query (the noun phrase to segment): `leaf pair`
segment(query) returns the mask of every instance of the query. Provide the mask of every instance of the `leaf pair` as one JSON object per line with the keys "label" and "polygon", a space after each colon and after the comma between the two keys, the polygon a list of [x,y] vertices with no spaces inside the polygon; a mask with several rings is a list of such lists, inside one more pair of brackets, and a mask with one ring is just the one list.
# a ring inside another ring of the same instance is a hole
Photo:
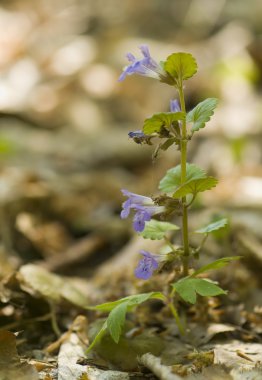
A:
{"label": "leaf pair", "polygon": [[[214,98],[208,98],[201,102],[192,110],[186,115],[185,112],[174,112],[158,113],[145,120],[143,128],[143,133],[146,135],[158,134],[159,138],[169,138],[164,144],[160,144],[157,151],[161,149],[165,150],[175,143],[179,146],[181,137],[179,122],[186,120],[186,123],[192,123],[192,127],[191,130],[192,134],[200,129],[205,127],[205,125],[210,119],[213,114],[218,102],[218,100]],[[165,62],[162,63],[164,69],[172,79],[171,83],[177,87],[179,91],[182,89],[184,80],[191,78],[197,71],[197,64],[195,59],[191,54],[178,52],[170,55]],[[172,142],[168,141],[172,138]]]}
{"label": "leaf pair", "polygon": [[197,295],[198,294],[202,296],[214,296],[228,293],[225,291],[210,280],[206,279],[192,278],[184,278],[177,282],[173,287],[185,301],[194,304],[196,303]]}
{"label": "leaf pair", "polygon": [[174,290],[179,294],[181,298],[188,302],[192,304],[196,304],[197,295],[204,296],[215,296],[223,294],[227,294],[227,292],[221,288],[214,282],[208,279],[196,278],[197,275],[208,272],[208,271],[222,268],[230,263],[231,261],[240,259],[239,255],[238,256],[230,257],[222,258],[211,263],[201,268],[196,271],[190,276],[183,278],[174,284],[172,285]]}
{"label": "leaf pair", "polygon": [[169,193],[173,193],[173,198],[178,198],[183,197],[189,194],[193,194],[195,196],[198,192],[202,192],[210,189],[218,183],[217,179],[213,177],[207,176],[204,170],[196,166],[197,165],[187,163],[186,172],[186,178],[185,182],[181,185],[181,164],[175,167],[168,170],[166,174],[160,182],[159,189],[165,192]]}
{"label": "leaf pair", "polygon": [[124,324],[127,312],[131,310],[140,304],[150,299],[156,299],[165,300],[165,296],[160,292],[153,292],[149,293],[145,293],[126,297],[116,301],[102,304],[93,307],[89,307],[86,309],[106,312],[110,312],[107,318],[102,327],[91,344],[88,348],[87,352],[89,352],[101,339],[107,330],[108,330],[111,336],[115,343],[118,343]]}
{"label": "leaf pair", "polygon": [[214,98],[208,98],[201,102],[186,115],[182,112],[178,112],[172,113],[173,112],[159,113],[155,114],[151,117],[146,119],[144,122],[143,131],[145,135],[150,135],[154,133],[158,133],[162,137],[169,137],[168,133],[171,129],[172,125],[177,127],[179,121],[183,121],[186,117],[186,121],[188,124],[192,124],[191,130],[192,134],[200,129],[204,128],[206,124],[214,113],[214,111],[218,103],[218,99]]}

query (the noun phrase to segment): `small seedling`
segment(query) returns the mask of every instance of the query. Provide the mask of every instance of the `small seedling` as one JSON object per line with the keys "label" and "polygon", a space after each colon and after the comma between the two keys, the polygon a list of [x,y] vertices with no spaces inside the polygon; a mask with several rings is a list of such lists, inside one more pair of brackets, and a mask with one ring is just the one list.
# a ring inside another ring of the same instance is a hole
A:
{"label": "small seedling", "polygon": [[[130,75],[135,74],[151,77],[175,88],[178,98],[170,101],[170,112],[163,112],[155,114],[145,120],[142,130],[133,131],[128,134],[136,143],[152,145],[157,138],[158,143],[154,156],[161,150],[165,151],[175,144],[180,154],[180,164],[175,167],[169,169],[159,183],[159,189],[161,193],[154,197],[145,196],[122,190],[123,195],[128,198],[123,204],[121,218],[124,219],[133,214],[133,229],[146,239],[159,240],[164,239],[165,243],[168,248],[167,253],[157,254],[143,250],[139,253],[143,255],[134,272],[136,277],[143,280],[147,280],[167,262],[172,265],[172,261],[180,262],[181,271],[176,282],[170,284],[168,295],[160,291],[129,296],[116,301],[88,308],[109,313],[108,317],[88,349],[89,352],[104,334],[108,330],[113,340],[118,344],[127,313],[131,311],[140,304],[150,299],[158,299],[168,306],[175,319],[181,335],[185,334],[185,327],[180,320],[176,305],[179,298],[190,304],[196,304],[197,296],[208,297],[222,295],[228,293],[216,283],[207,278],[206,273],[212,270],[221,268],[240,257],[226,257],[215,261],[199,269],[192,268],[193,259],[198,257],[209,234],[223,228],[227,225],[227,219],[223,218],[198,229],[194,233],[203,235],[202,240],[197,248],[191,247],[189,242],[188,219],[188,212],[198,193],[209,190],[216,186],[218,182],[216,178],[207,175],[204,170],[193,164],[187,162],[187,147],[194,134],[200,131],[210,119],[218,103],[217,98],[208,98],[202,101],[190,111],[186,111],[184,92],[184,82],[197,73],[197,64],[195,59],[191,54],[180,52],[171,54],[165,61],[158,63],[152,58],[146,45],[142,45],[140,49],[143,55],[142,59],[136,59],[130,52],[127,56],[130,63],[124,70],[119,79],[121,81]],[[181,234],[182,246],[174,246],[169,232],[177,233],[180,227],[167,221],[174,213],[181,217]],[[158,220],[153,219],[154,215],[158,215]]]}

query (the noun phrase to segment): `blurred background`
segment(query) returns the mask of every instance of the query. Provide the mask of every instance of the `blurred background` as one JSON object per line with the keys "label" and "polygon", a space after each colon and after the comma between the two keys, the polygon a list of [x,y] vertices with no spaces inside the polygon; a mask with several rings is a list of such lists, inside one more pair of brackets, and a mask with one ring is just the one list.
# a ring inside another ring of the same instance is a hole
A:
{"label": "blurred background", "polygon": [[128,131],[141,129],[144,119],[153,113],[169,110],[169,99],[178,97],[174,89],[151,79],[132,75],[120,84],[117,79],[127,62],[125,56],[128,51],[139,57],[139,45],[148,43],[152,56],[157,60],[163,60],[171,53],[179,51],[190,52],[198,59],[199,72],[186,86],[187,108],[191,108],[206,97],[219,97],[219,107],[208,127],[196,134],[189,148],[189,159],[220,179],[219,187],[202,195],[192,216],[191,223],[198,225],[208,216],[218,213],[229,216],[238,233],[237,244],[246,245],[249,237],[249,248],[255,256],[261,247],[262,171],[261,163],[262,117],[261,97],[262,69],[262,2],[258,0],[142,0],[99,0],[1,0],[0,7],[0,190],[1,277],[24,263],[39,262],[52,270],[72,275],[87,276],[103,261],[116,253],[133,235],[130,221],[120,221],[119,214],[123,200],[120,188],[147,195],[157,192],[157,183],[167,169],[178,164],[180,155],[173,148],[162,154],[152,163],[153,147],[141,146],[128,139]]}

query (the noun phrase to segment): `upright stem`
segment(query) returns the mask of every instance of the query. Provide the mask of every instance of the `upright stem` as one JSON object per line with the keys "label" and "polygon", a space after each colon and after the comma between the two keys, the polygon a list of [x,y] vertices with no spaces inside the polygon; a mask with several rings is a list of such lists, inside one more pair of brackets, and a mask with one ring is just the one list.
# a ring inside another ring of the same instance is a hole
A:
{"label": "upright stem", "polygon": [[173,303],[171,302],[169,303],[168,304],[168,305],[174,317],[180,333],[182,336],[185,335],[185,330],[183,325],[182,324],[176,309]]}
{"label": "upright stem", "polygon": [[[189,252],[188,229],[188,218],[186,201],[186,197],[182,197],[182,209],[183,215],[182,220],[183,248],[184,252],[183,261],[183,272],[184,276],[188,276],[188,264]],[[181,145],[181,185],[186,181],[186,174],[187,152],[187,135],[186,118],[182,122]],[[181,107],[182,112],[186,113],[185,102],[184,97],[183,86],[181,82],[178,89]]]}

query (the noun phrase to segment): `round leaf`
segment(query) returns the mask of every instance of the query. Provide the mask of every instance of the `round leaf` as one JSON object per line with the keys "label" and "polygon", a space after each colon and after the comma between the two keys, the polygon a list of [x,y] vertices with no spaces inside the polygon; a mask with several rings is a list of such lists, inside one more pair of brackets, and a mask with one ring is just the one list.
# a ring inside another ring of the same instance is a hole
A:
{"label": "round leaf", "polygon": [[164,69],[174,78],[179,81],[186,80],[193,76],[197,71],[197,64],[195,58],[191,55],[192,54],[179,52],[180,53],[174,53],[170,55],[164,63]]}

